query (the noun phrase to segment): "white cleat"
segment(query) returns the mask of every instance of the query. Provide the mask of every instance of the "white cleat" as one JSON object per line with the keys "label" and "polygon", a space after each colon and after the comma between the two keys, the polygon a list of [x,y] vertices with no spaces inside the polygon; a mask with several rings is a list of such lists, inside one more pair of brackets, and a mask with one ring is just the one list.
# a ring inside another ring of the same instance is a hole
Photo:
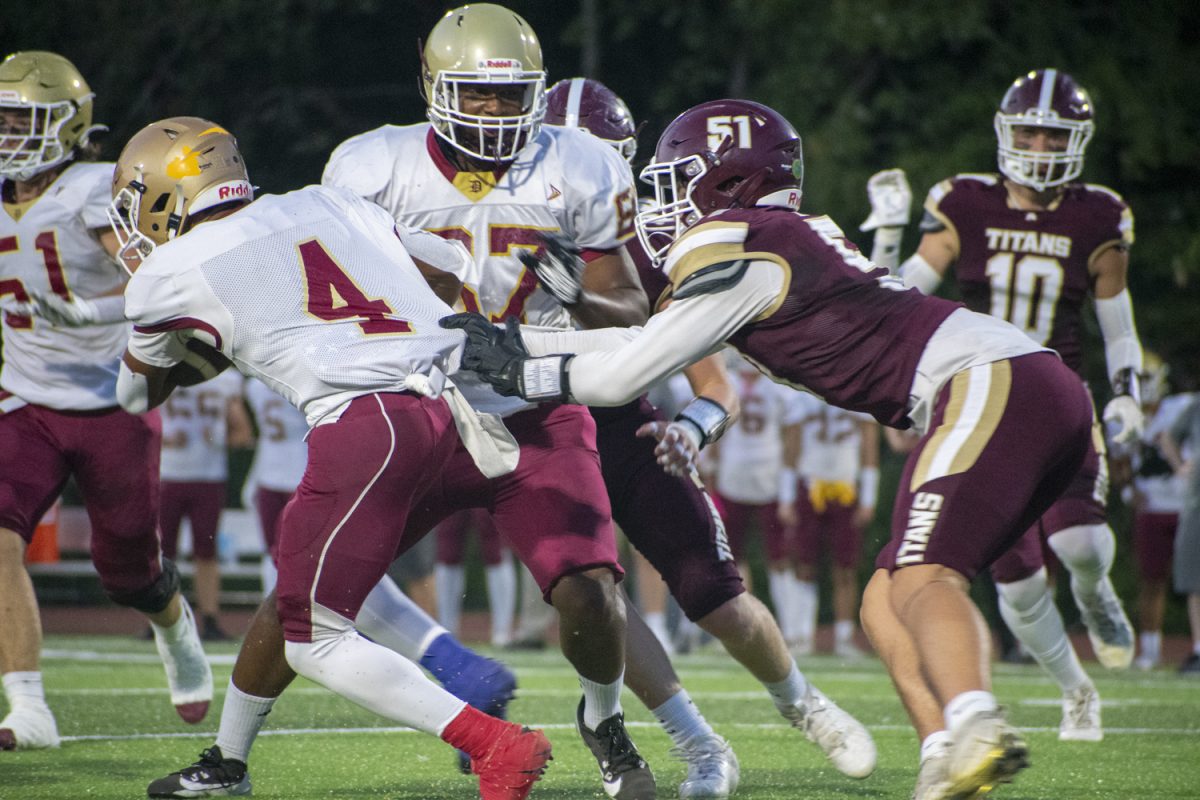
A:
{"label": "white cleat", "polygon": [[1134,666],[1139,670],[1144,671],[1151,671],[1155,669],[1159,666],[1159,660],[1146,654],[1142,654],[1137,657],[1134,662]]}
{"label": "white cleat", "polygon": [[803,730],[807,738],[818,746],[841,773],[853,778],[865,778],[874,770],[877,757],[876,746],[868,730],[851,715],[843,710],[810,683],[800,704],[780,710],[795,728]]}
{"label": "white cleat", "polygon": [[1101,725],[1101,708],[1100,697],[1094,686],[1086,685],[1064,695],[1062,701],[1063,714],[1058,738],[1063,741],[1084,741],[1097,742],[1103,740],[1103,733]]}
{"label": "white cleat", "polygon": [[835,643],[834,655],[842,660],[851,661],[857,661],[865,659],[867,654],[856,645],[853,641],[848,640]]}
{"label": "white cleat", "polygon": [[740,778],[740,767],[736,756],[727,741],[716,733],[695,738],[685,746],[672,748],[671,755],[685,762],[688,774],[686,780],[680,785],[679,796],[685,800],[692,798],[729,798],[736,791]]}
{"label": "white cleat", "polygon": [[794,657],[806,657],[814,654],[814,643],[812,637],[803,636],[788,642],[789,653]]}
{"label": "white cleat", "polygon": [[962,723],[952,739],[948,754],[946,779],[940,794],[929,794],[930,800],[967,800],[988,794],[997,784],[1011,782],[1016,773],[1028,765],[1028,748],[1016,730],[1008,725],[1000,710],[978,712]]}
{"label": "white cleat", "polygon": [[0,723],[0,750],[14,750],[56,748],[60,746],[60,739],[53,714],[47,706],[41,705],[25,705],[11,709]]}
{"label": "white cleat", "polygon": [[1112,587],[1111,582],[1106,580],[1094,600],[1086,604],[1082,603],[1076,598],[1094,652],[1101,665],[1108,669],[1121,670],[1129,668],[1133,660],[1135,650],[1133,629],[1120,601]]}
{"label": "white cleat", "polygon": [[950,742],[946,742],[920,762],[915,788],[911,800],[941,800],[946,797],[949,762]]}
{"label": "white cleat", "polygon": [[[180,597],[182,605],[183,626],[166,629],[152,624],[156,646],[166,672],[172,702],[181,718],[192,725],[200,722],[205,716],[213,696],[213,679],[210,666],[204,654],[192,611],[186,600]],[[167,640],[173,634],[174,639]]]}

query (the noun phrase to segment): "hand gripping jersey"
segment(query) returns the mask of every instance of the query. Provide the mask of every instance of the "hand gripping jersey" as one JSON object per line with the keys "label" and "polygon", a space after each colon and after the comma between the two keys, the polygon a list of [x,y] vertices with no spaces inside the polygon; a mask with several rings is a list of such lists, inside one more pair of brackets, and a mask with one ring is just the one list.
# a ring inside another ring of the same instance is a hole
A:
{"label": "hand gripping jersey", "polygon": [[[636,201],[632,175],[626,162],[610,147],[583,130],[545,127],[506,170],[494,172],[457,172],[440,150],[429,124],[386,126],[348,140],[333,152],[322,179],[324,184],[341,186],[384,207],[398,222],[462,242],[475,258],[472,272],[462,276],[464,287],[457,309],[479,312],[498,322],[512,315],[527,323],[555,327],[570,327],[569,313],[549,294],[540,289],[535,275],[514,256],[518,249],[538,250],[540,232],[565,231],[583,249],[585,259],[623,244],[632,237]],[[523,400],[493,396],[480,409],[505,414],[527,407]]]}
{"label": "hand gripping jersey", "polygon": [[275,491],[292,493],[299,484],[307,464],[307,445],[304,438],[309,430],[304,416],[279,395],[272,391],[259,380],[250,379],[245,382],[244,392],[259,431],[251,474],[256,485]]}
{"label": "hand gripping jersey", "polygon": [[1093,281],[1088,267],[1099,253],[1111,246],[1132,246],[1134,237],[1132,212],[1119,195],[1104,187],[1078,183],[1067,184],[1061,196],[1046,211],[1026,211],[1009,207],[1008,192],[999,175],[959,175],[936,185],[927,195],[922,230],[934,231],[949,227],[957,233],[961,250],[954,269],[964,302],[975,311],[1002,318],[1016,325],[1038,344],[1057,350],[1066,364],[1079,373],[1082,367],[1082,311]]}
{"label": "hand gripping jersey", "polygon": [[226,371],[213,379],[194,386],[177,388],[162,406],[162,449],[160,463],[160,476],[165,481],[185,481],[222,482],[227,479],[227,409],[230,401],[242,394],[242,378],[236,371]]}
{"label": "hand gripping jersey", "polygon": [[126,315],[135,323],[129,350],[143,362],[165,367],[180,361],[184,339],[193,335],[215,345],[243,373],[258,378],[302,411],[311,426],[336,419],[350,399],[373,392],[413,391],[437,397],[458,359],[463,339],[459,332],[440,329],[438,322],[450,309],[435,296],[399,241],[394,222],[380,208],[342,190],[313,186],[280,196],[265,196],[227,218],[208,222],[154,250],[132,277],[126,292]]}
{"label": "hand gripping jersey", "polygon": [[[120,290],[126,275],[99,243],[92,231],[110,227],[105,212],[111,200],[112,163],[77,163],[70,166],[32,203],[17,205],[5,203],[0,215],[0,302],[26,302],[33,292],[88,299]],[[45,320],[3,312],[3,367],[0,373],[0,387],[24,401],[60,410],[90,410],[117,406],[115,390],[119,362],[127,337],[127,325],[120,323],[73,328],[58,327]]]}

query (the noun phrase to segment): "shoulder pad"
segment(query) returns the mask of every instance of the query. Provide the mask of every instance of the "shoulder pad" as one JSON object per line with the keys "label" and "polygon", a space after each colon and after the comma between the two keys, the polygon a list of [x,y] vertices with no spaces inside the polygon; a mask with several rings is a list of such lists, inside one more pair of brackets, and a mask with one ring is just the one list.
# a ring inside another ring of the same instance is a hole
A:
{"label": "shoulder pad", "polygon": [[388,138],[389,131],[396,126],[385,126],[345,140],[333,151],[327,163],[321,179],[322,184],[340,186],[350,190],[362,197],[374,196],[383,190],[391,179],[392,172]]}

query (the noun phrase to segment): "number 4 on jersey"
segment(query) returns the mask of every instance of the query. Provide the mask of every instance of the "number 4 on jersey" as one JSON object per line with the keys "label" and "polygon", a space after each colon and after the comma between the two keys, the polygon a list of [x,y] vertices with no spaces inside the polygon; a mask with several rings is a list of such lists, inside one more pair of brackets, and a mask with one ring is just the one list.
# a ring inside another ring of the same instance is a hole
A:
{"label": "number 4 on jersey", "polygon": [[369,299],[317,239],[299,243],[298,248],[305,275],[308,313],[325,321],[355,320],[366,335],[412,333],[412,327],[408,322],[391,317],[392,310],[383,299]]}

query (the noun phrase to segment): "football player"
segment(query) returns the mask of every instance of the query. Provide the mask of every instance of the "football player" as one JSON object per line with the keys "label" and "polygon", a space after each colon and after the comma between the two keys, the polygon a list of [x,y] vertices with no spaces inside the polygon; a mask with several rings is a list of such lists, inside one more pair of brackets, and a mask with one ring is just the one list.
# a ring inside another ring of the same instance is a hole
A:
{"label": "football player", "polygon": [[[861,779],[873,770],[876,751],[868,731],[808,682],[799,671],[769,610],[751,593],[746,591],[726,536],[725,528],[710,498],[690,471],[672,475],[657,466],[654,440],[645,434],[666,417],[643,396],[615,408],[592,408],[604,478],[615,519],[630,542],[662,576],[687,617],[719,640],[764,686],[781,713],[809,736],[844,774]],[[680,788],[683,796],[723,797],[737,788],[738,764],[730,748],[695,711],[691,721],[680,712],[695,709],[664,653],[649,660],[646,646],[639,648],[639,658],[630,659],[628,681],[675,741],[677,750],[689,763],[689,777]],[[596,81],[576,78],[552,86],[547,119],[567,127],[583,127],[629,159],[633,158],[636,130],[626,106],[615,93]],[[685,414],[721,409],[728,416],[737,406],[737,391],[726,374],[721,354],[714,354],[684,369],[697,401]],[[656,302],[667,286],[638,240],[628,244],[645,294]],[[555,255],[533,264],[541,280],[554,265]]]}
{"label": "football player", "polygon": [[201,639],[205,641],[229,640],[219,623],[220,564],[218,560],[217,537],[222,510],[225,506],[228,469],[227,448],[246,448],[252,444],[252,425],[242,397],[242,378],[235,372],[227,372],[200,386],[180,387],[162,407],[162,449],[160,461],[160,525],[164,556],[176,560],[181,526],[185,517],[190,523],[192,547],[191,558],[195,570],[193,581],[198,610]]}
{"label": "football player", "polygon": [[[683,113],[665,129],[643,178],[655,183],[657,206],[638,215],[638,234],[671,282],[669,304],[642,328],[556,332],[508,321],[503,329],[478,314],[461,313],[442,323],[469,333],[463,363],[504,393],[541,402],[625,403],[652,383],[729,342],[775,380],[802,387],[838,406],[870,414],[885,425],[925,432],[906,465],[896,502],[889,550],[890,604],[915,646],[921,672],[942,709],[952,741],[942,797],[963,797],[1010,778],[1026,764],[1027,745],[1005,719],[991,690],[984,623],[966,591],[970,579],[1010,546],[1066,486],[1088,454],[1092,417],[1088,394],[1068,366],[1009,323],[909,290],[860,254],[829,217],[799,214],[802,166],[800,139],[792,125],[770,108],[746,100],[706,102]],[[692,413],[654,428],[662,455],[685,468],[725,422],[720,415]]]}
{"label": "football player", "polygon": [[[163,403],[176,387],[232,364],[276,390],[304,413],[311,428],[306,471],[282,518],[274,615],[261,608],[247,639],[281,627],[287,666],[367,709],[442,739],[471,755],[483,798],[524,799],[551,756],[544,734],[486,715],[429,681],[414,663],[357,633],[353,621],[394,556],[422,535],[403,523],[461,454],[483,474],[499,477],[517,468],[516,446],[506,431],[481,419],[448,377],[460,356],[461,338],[445,335],[433,322],[447,307],[425,280],[435,267],[413,261],[392,220],[380,209],[345,191],[316,186],[256,200],[234,137],[210,120],[181,116],[150,124],[128,141],[114,170],[110,219],[121,246],[118,253],[133,275],[126,289],[126,314],[134,324],[117,379],[117,395],[125,409],[139,413]],[[150,786],[149,796],[198,796],[178,774]],[[250,784],[244,773],[222,794],[249,794]],[[212,773],[223,769],[221,752],[208,752]],[[458,281],[439,277],[437,284],[451,297]]]}
{"label": "football player", "polygon": [[[1114,395],[1102,415],[1116,441],[1136,439],[1143,425],[1136,378],[1142,367],[1142,354],[1125,279],[1134,229],[1131,211],[1118,195],[1106,188],[1080,182],[1085,149],[1093,133],[1094,108],[1087,92],[1069,74],[1044,68],[1019,77],[1006,92],[995,115],[999,174],[963,174],[938,183],[928,194],[918,251],[898,268],[905,284],[932,294],[951,266],[967,307],[1011,321],[1036,343],[1059,351],[1067,365],[1080,374],[1083,364],[1083,311],[1090,294],[1099,321]],[[1102,738],[1099,694],[1079,662],[1054,602],[1042,559],[1043,538],[1071,573],[1072,590],[1098,660],[1109,669],[1127,669],[1135,652],[1131,625],[1109,579],[1116,543],[1105,517],[1108,472],[1103,435],[1098,423],[1087,460],[1065,493],[992,568],[1002,616],[1014,634],[1054,678],[1063,692],[1060,740],[1097,741]],[[892,169],[872,193],[872,215],[865,227],[876,227],[876,251],[884,239],[897,246],[909,213],[903,173]],[[890,630],[886,605],[871,602],[886,593],[867,592],[863,614],[880,614],[876,629]]]}
{"label": "football player", "polygon": [[864,530],[874,516],[878,492],[878,454],[879,428],[873,419],[838,408],[809,395],[802,395],[797,423],[789,428],[784,462],[795,466],[800,482],[791,522],[795,528],[793,560],[795,567],[795,612],[803,617],[802,630],[809,632],[815,628],[818,611],[817,571],[823,548],[830,553],[834,626],[834,654],[850,660],[864,656],[853,640],[860,596],[858,573]]}
{"label": "football player", "polygon": [[53,747],[59,744],[56,722],[45,701],[40,669],[41,623],[32,584],[23,564],[24,551],[40,518],[55,501],[70,476],[79,484],[91,524],[90,554],[106,594],[119,605],[135,608],[149,619],[168,678],[172,702],[183,719],[194,724],[205,716],[212,694],[212,676],[201,647],[191,609],[180,592],[178,569],[161,554],[157,529],[160,420],[157,414],[133,415],[119,408],[116,397],[117,365],[127,337],[121,297],[126,275],[111,259],[117,245],[105,219],[113,164],[95,162],[91,136],[104,127],[92,124],[94,95],[77,69],[61,55],[30,50],[10,55],[0,66],[0,184],[5,212],[0,214],[0,302],[3,306],[3,366],[0,372],[0,611],[0,665],[9,711],[0,722],[0,749]]}

